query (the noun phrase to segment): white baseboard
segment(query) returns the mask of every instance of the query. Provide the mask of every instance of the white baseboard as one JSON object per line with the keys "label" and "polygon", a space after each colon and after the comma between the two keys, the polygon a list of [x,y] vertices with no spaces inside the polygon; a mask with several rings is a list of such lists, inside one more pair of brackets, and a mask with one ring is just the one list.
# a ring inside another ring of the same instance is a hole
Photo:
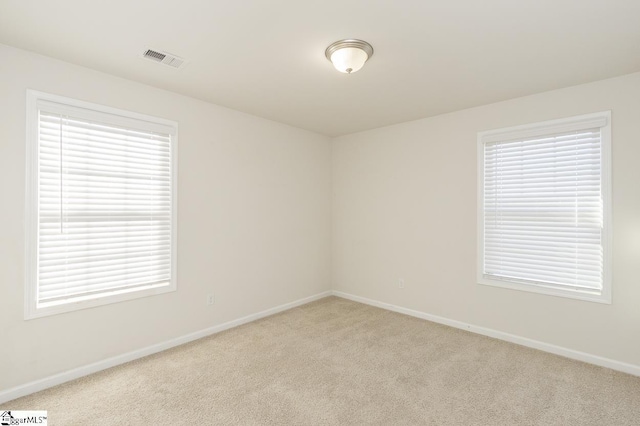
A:
{"label": "white baseboard", "polygon": [[622,362],[566,348],[543,342],[491,329],[462,322],[382,302],[334,290],[330,293],[335,296],[411,316],[475,333],[539,350],[572,359],[608,368],[640,377],[640,366]]}
{"label": "white baseboard", "polygon": [[2,403],[67,382],[90,374],[159,352],[232,328],[300,306],[331,295],[332,291],[327,291],[315,295],[278,306],[253,314],[202,330],[185,335],[150,346],[80,367],[8,389],[0,392],[0,403]]}

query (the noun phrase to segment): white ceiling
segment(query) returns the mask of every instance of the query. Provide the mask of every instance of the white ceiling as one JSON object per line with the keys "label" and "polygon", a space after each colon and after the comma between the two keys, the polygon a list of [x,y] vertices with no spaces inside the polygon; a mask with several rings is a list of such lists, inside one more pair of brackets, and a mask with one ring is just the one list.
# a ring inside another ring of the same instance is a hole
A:
{"label": "white ceiling", "polygon": [[[0,5],[0,43],[22,48],[323,134],[335,136],[610,77],[640,71],[640,0],[320,0],[1,0]],[[324,56],[326,46],[341,38],[360,38],[372,44],[376,53],[361,71],[352,75],[338,74]],[[185,68],[176,70],[139,58],[145,48],[164,50],[189,60]]]}

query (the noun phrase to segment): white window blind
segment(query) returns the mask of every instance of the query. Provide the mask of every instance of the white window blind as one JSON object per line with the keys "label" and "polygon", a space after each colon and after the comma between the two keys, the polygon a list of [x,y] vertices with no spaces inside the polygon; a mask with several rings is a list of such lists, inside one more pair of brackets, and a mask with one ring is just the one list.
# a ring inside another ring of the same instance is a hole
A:
{"label": "white window blind", "polygon": [[173,285],[174,230],[172,145],[175,132],[173,127],[139,119],[66,105],[45,100],[37,100],[37,256],[35,299],[38,308]]}
{"label": "white window blind", "polygon": [[519,132],[506,132],[485,136],[482,140],[482,231],[483,236],[481,265],[483,278],[595,295],[603,294],[605,283],[605,199],[603,191],[603,145],[602,128],[608,121],[598,117],[590,120],[575,120],[559,125],[532,128]]}

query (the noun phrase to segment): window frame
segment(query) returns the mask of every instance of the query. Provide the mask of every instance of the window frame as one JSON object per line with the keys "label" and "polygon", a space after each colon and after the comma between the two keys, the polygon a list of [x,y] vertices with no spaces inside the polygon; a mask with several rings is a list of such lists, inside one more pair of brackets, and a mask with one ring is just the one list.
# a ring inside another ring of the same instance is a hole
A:
{"label": "window frame", "polygon": [[[600,112],[510,127],[480,132],[477,135],[477,260],[476,271],[478,284],[489,286],[575,299],[606,304],[611,304],[612,298],[612,196],[611,173],[611,111]],[[489,140],[506,140],[547,134],[551,135],[570,130],[582,130],[590,128],[589,124],[598,119],[606,119],[606,124],[600,127],[601,145],[601,188],[603,204],[603,221],[602,238],[603,260],[603,287],[600,294],[576,289],[562,288],[540,284],[526,283],[514,280],[486,278],[484,274],[484,144]]]}
{"label": "window frame", "polygon": [[[27,320],[146,297],[177,291],[177,221],[178,187],[177,183],[178,169],[178,122],[107,106],[28,89],[26,99],[26,161],[25,226],[24,319]],[[105,292],[96,296],[81,297],[74,301],[64,301],[47,307],[38,307],[37,292],[38,243],[39,193],[39,157],[38,153],[39,141],[39,118],[38,101],[54,102],[63,106],[85,109],[87,115],[103,116],[108,113],[110,122],[121,120],[122,125],[134,121],[138,124],[144,123],[151,129],[159,126],[170,130],[171,138],[170,150],[171,160],[171,260],[171,276],[169,285],[154,286]]]}

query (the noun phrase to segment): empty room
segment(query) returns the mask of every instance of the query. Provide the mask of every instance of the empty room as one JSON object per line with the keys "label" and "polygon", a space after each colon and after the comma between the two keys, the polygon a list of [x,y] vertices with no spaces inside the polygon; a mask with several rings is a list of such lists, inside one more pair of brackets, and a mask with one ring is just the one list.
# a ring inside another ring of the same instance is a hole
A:
{"label": "empty room", "polygon": [[417,1],[171,0],[161,1],[1,0],[0,21],[0,425],[578,425],[640,425],[640,24],[639,0],[487,0]]}

